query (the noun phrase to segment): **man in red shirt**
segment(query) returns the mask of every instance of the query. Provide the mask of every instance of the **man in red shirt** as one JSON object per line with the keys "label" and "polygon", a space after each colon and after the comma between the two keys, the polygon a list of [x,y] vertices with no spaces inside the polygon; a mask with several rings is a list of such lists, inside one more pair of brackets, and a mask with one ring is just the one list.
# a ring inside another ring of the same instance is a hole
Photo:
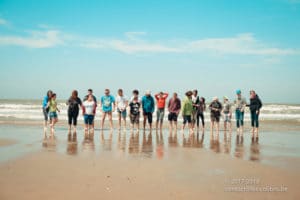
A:
{"label": "man in red shirt", "polygon": [[162,127],[164,118],[165,107],[167,96],[168,98],[168,93],[161,92],[157,94],[156,93],[155,97],[157,104],[157,115],[156,126],[156,130],[158,130],[158,125],[160,121],[160,131],[162,131]]}

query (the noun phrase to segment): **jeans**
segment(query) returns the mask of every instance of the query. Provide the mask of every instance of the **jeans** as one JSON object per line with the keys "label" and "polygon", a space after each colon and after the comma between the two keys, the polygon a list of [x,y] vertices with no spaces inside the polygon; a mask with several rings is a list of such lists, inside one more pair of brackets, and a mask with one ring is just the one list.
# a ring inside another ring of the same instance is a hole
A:
{"label": "jeans", "polygon": [[251,111],[251,126],[254,127],[258,128],[259,126],[259,114],[256,113],[256,110],[252,110],[254,111]]}
{"label": "jeans", "polygon": [[238,108],[235,113],[236,119],[236,125],[238,129],[239,127],[244,125],[244,112],[241,112]]}

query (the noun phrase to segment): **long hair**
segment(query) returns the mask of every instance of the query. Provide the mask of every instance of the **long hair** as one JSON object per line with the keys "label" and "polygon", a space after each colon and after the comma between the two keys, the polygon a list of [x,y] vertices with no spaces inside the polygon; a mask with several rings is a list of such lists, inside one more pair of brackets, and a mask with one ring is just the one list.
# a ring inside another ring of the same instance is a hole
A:
{"label": "long hair", "polygon": [[77,90],[73,90],[72,93],[71,97],[72,99],[76,99],[78,96],[78,91]]}

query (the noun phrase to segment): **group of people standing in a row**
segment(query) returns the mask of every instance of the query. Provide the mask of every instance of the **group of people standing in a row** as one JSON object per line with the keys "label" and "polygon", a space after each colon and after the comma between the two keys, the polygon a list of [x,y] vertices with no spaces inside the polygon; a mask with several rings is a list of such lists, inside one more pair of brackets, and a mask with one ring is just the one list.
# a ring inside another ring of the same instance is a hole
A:
{"label": "group of people standing in a row", "polygon": [[[189,130],[192,134],[195,129],[200,130],[200,119],[203,134],[205,126],[204,113],[206,109],[205,97],[198,97],[198,90],[189,91],[185,93],[185,98],[181,101],[176,93],[167,101],[169,94],[161,92],[152,96],[150,90],[146,91],[144,96],[140,99],[138,90],[132,90],[132,96],[130,99],[125,96],[122,89],[119,89],[116,98],[110,94],[110,89],[105,89],[104,95],[100,98],[100,110],[102,111],[101,126],[103,130],[106,117],[108,117],[111,130],[113,126],[112,114],[116,108],[118,115],[119,129],[121,129],[122,121],[125,129],[126,127],[127,110],[129,110],[129,115],[131,124],[131,128],[139,130],[139,121],[141,113],[143,117],[143,127],[145,131],[147,121],[151,131],[152,129],[153,114],[155,110],[155,100],[156,102],[156,130],[162,130],[166,106],[169,112],[168,117],[170,131],[177,130],[177,119],[181,112],[183,119],[182,131],[188,125]],[[250,104],[247,104],[246,99],[241,94],[241,90],[236,90],[236,99],[231,103],[225,95],[223,105],[216,96],[209,104],[211,123],[211,135],[215,130],[218,138],[219,132],[219,122],[222,115],[224,119],[224,130],[232,132],[231,122],[233,110],[235,112],[237,131],[237,136],[243,137],[244,114],[246,106],[250,108],[252,132],[252,139],[258,139],[259,115],[262,104],[260,99],[253,89],[250,92]],[[74,90],[67,102],[68,108],[68,116],[69,132],[71,132],[72,124],[75,133],[80,107],[84,117],[85,131],[94,130],[94,118],[96,114],[97,104],[97,100],[93,93],[92,89],[89,89],[87,94],[82,101],[78,96],[78,92]],[[54,127],[58,120],[57,113],[61,111],[57,108],[56,94],[49,90],[43,101],[43,110],[45,121],[45,132],[47,128],[48,116],[50,120],[51,133],[54,131]]]}

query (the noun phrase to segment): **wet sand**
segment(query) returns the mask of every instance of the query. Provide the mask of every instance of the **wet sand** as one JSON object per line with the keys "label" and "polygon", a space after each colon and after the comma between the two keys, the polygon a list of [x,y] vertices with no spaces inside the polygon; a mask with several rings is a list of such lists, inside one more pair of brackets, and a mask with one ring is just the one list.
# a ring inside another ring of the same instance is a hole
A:
{"label": "wet sand", "polygon": [[14,145],[0,147],[0,200],[13,199],[132,199],[246,199],[252,198],[259,199],[299,199],[300,193],[297,187],[300,176],[299,171],[300,164],[298,140],[300,136],[298,132],[263,132],[259,143],[251,143],[250,137],[246,134],[244,142],[237,141],[234,132],[230,137],[221,132],[219,140],[211,140],[209,133],[192,135],[179,133],[171,135],[166,129],[162,134],[150,131],[135,133],[128,131],[115,132],[95,130],[94,135],[85,135],[80,127],[76,135],[68,135],[66,127],[57,127],[54,137],[49,134],[44,138],[42,128],[34,126],[23,126],[14,127],[1,125],[0,139],[5,138],[20,141]]}
{"label": "wet sand", "polygon": [[12,139],[8,139],[2,138],[0,140],[0,147],[7,146],[9,146],[17,143],[17,141]]}
{"label": "wet sand", "polygon": [[[31,154],[19,159],[0,165],[0,199],[4,200],[21,199],[26,200],[45,199],[214,199],[218,198],[225,199],[299,199],[300,193],[297,186],[300,174],[282,170],[252,162],[230,158],[220,154],[216,155],[211,152],[186,149],[172,149],[172,157],[167,160],[135,159],[127,159],[123,157],[113,157],[107,152],[100,155],[78,156],[72,157],[51,152],[43,152]],[[280,192],[232,192],[226,191],[237,187],[247,188],[256,187],[263,190],[269,186],[280,188]]]}

